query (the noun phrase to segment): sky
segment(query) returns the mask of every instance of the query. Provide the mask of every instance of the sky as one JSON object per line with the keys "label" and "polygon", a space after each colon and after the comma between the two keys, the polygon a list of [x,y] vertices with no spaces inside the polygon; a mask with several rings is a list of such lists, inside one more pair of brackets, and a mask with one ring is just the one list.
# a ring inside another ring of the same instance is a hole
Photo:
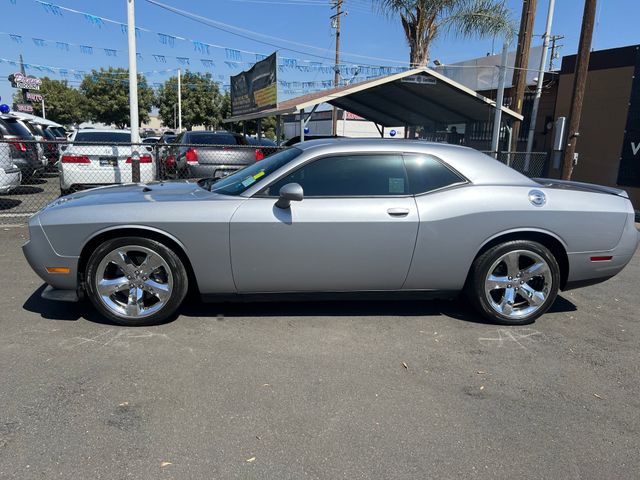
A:
{"label": "sky", "polygon": [[[257,59],[253,52],[267,55],[278,49],[278,57],[293,59],[299,66],[319,62],[330,67],[334,53],[334,31],[330,26],[331,0],[154,0],[207,19],[204,24],[177,14],[145,0],[136,0],[136,25],[142,29],[138,37],[138,71],[146,73],[149,84],[159,84],[175,73],[178,67],[210,73],[223,85],[229,85],[229,76],[239,73]],[[111,23],[105,19],[126,23],[126,0],[0,0],[0,103],[11,103],[12,89],[6,77],[19,69],[6,61],[16,61],[22,53],[26,64],[67,69],[66,77],[75,87],[79,82],[80,72],[111,66],[127,67],[127,38],[120,25]],[[344,8],[349,14],[342,17],[341,49],[344,63],[391,66],[407,65],[409,53],[399,19],[386,17],[373,8],[374,0],[344,0]],[[599,0],[592,49],[597,50],[640,43],[640,30],[636,27],[640,12],[640,0]],[[437,39],[430,49],[430,58],[446,64],[500,52],[502,39],[458,39],[444,36]],[[552,33],[564,36],[560,55],[576,53],[584,0],[556,0]],[[317,82],[305,88],[318,89],[321,82],[331,80],[333,76],[329,69],[316,68],[303,73],[292,68],[278,73],[278,79],[289,82]],[[541,44],[549,0],[538,0],[533,45]],[[26,73],[60,79],[65,77],[58,69],[48,72],[31,67]],[[506,0],[514,21],[519,22],[522,0]],[[287,93],[280,93],[281,98],[301,94],[303,86],[293,84]],[[210,21],[223,22],[222,28],[213,28]],[[208,51],[197,42],[209,44]],[[92,54],[80,45],[92,47]]]}

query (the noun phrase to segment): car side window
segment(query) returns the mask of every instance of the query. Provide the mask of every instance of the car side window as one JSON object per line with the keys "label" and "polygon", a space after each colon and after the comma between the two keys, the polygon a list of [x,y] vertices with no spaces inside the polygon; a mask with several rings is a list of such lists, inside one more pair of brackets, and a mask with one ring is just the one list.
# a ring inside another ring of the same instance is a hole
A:
{"label": "car side window", "polygon": [[298,183],[303,187],[305,197],[336,197],[409,195],[409,189],[402,157],[398,154],[355,154],[324,157],[307,164],[273,183],[263,191],[262,195],[274,197],[278,195],[281,187],[289,183]]}
{"label": "car side window", "polygon": [[465,179],[457,174],[433,156],[424,154],[417,155],[405,155],[405,164],[409,180],[410,193],[416,195],[425,193],[452,185],[465,182]]}

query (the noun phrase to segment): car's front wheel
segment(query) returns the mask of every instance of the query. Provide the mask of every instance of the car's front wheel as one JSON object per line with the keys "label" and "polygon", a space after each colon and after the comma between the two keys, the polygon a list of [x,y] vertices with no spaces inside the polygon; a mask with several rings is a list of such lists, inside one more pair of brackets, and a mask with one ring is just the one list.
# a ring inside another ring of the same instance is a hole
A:
{"label": "car's front wheel", "polygon": [[556,299],[560,282],[560,268],[553,254],[544,245],[531,241],[518,240],[503,243],[491,248],[476,258],[472,267],[466,293],[477,310],[486,318],[495,323],[510,325],[524,325],[530,323],[547,311]]}
{"label": "car's front wheel", "polygon": [[158,324],[170,319],[175,313],[186,295],[188,287],[188,278],[185,268],[180,259],[171,249],[157,241],[139,237],[125,237],[105,241],[95,250],[87,262],[86,273],[86,286],[88,297],[99,312],[108,319],[120,325],[134,326]]}

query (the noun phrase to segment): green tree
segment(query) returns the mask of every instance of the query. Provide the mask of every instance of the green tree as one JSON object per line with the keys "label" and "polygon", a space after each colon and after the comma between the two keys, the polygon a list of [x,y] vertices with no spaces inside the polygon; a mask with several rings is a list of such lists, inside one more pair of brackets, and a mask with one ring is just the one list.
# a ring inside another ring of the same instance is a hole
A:
{"label": "green tree", "polygon": [[[222,125],[224,102],[224,98],[220,93],[218,85],[209,73],[204,74],[187,71],[182,75],[182,126],[190,131],[194,126],[201,125],[208,127],[218,128]],[[177,76],[169,78],[159,89],[156,104],[159,109],[159,115],[164,125],[174,127],[174,107],[177,103]]]}
{"label": "green tree", "polygon": [[401,21],[410,50],[410,62],[413,67],[427,66],[429,58],[429,46],[442,32],[468,38],[473,37],[489,37],[501,34],[511,35],[514,29],[505,0],[373,0],[379,9],[390,17],[399,16]]}
{"label": "green tree", "polygon": [[[87,114],[83,95],[76,89],[69,86],[66,80],[56,80],[43,76],[41,88],[39,92],[45,99],[45,110],[46,118],[64,125],[73,125],[87,121]],[[25,103],[22,92],[23,91],[19,90],[14,93],[13,98],[14,103]],[[42,110],[41,103],[33,101],[34,115],[42,116]]]}
{"label": "green tree", "polygon": [[[128,71],[127,69],[110,67],[106,69],[94,70],[86,75],[81,84],[80,89],[85,98],[89,119],[110,125],[115,124],[119,129],[130,125]],[[149,113],[155,101],[154,92],[148,85],[144,76],[137,74],[139,115],[140,122],[149,121]]]}

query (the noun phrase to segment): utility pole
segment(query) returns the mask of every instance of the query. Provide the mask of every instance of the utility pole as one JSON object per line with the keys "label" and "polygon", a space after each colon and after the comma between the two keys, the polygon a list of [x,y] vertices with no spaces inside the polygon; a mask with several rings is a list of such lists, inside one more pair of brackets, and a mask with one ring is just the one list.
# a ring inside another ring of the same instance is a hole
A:
{"label": "utility pole", "polygon": [[543,47],[540,60],[536,90],[532,110],[530,117],[530,122],[528,134],[524,171],[527,172],[529,167],[530,158],[530,154],[532,150],[538,111],[540,98],[542,93],[544,78],[545,74],[547,54],[555,4],[555,0],[549,0],[549,5],[545,30],[543,37]]}
{"label": "utility pole", "polygon": [[[518,37],[518,43],[516,53],[513,75],[512,90],[511,109],[518,113],[522,113],[524,96],[526,85],[527,71],[529,60],[531,41],[536,9],[536,0],[523,0],[522,12]],[[521,122],[517,121],[513,123],[511,141],[509,147],[511,151],[517,151],[519,132]]]}
{"label": "utility pole", "polygon": [[590,55],[596,8],[596,0],[585,0],[583,17],[578,52],[576,58],[571,108],[569,116],[567,144],[564,155],[562,178],[566,180],[570,179],[572,174],[577,140],[578,140],[582,106],[584,98]]}
{"label": "utility pole", "polygon": [[182,103],[181,80],[181,70],[179,67],[178,72],[178,90],[177,94],[178,100],[178,133],[182,133]]}
{"label": "utility pole", "polygon": [[493,127],[491,148],[494,158],[498,158],[499,145],[499,141],[504,94],[506,75],[506,66],[508,54],[510,38],[505,38],[502,51],[499,78],[499,83],[497,93],[496,104]]}
{"label": "utility pole", "polygon": [[[135,0],[127,0],[128,40],[129,79],[130,113],[131,144],[136,144],[140,142],[139,131],[137,74],[136,52],[135,7]],[[132,182],[136,183],[140,182],[140,158],[137,146],[132,145]]]}
{"label": "utility pole", "polygon": [[[340,77],[340,72],[339,68],[340,58],[340,49],[341,21],[343,0],[332,0],[332,8],[336,8],[336,13],[330,17],[332,23],[332,27],[336,29],[335,42],[335,55],[334,78],[334,88],[339,87]],[[332,135],[337,135],[337,107],[334,106],[332,112]]]}
{"label": "utility pole", "polygon": [[549,67],[549,71],[553,71],[554,67],[554,60],[559,58],[558,50],[565,45],[557,45],[558,41],[565,38],[563,35],[553,35],[550,39],[551,45],[550,62]]}

